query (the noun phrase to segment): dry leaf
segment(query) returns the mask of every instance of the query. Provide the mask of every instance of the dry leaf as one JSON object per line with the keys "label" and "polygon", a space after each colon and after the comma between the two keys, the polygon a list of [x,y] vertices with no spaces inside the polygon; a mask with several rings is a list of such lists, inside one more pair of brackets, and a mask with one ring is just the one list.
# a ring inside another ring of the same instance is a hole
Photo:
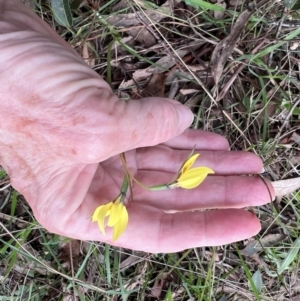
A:
{"label": "dry leaf", "polygon": [[169,16],[171,13],[168,8],[167,2],[157,9],[150,9],[143,11],[137,11],[136,13],[122,14],[113,15],[109,16],[106,20],[109,24],[119,28],[128,28],[127,33],[131,36],[137,41],[143,44],[147,48],[153,46],[157,42],[155,37],[147,27],[151,26],[151,20],[154,24],[159,22],[163,19]]}
{"label": "dry leaf", "polygon": [[158,74],[153,74],[150,80],[145,88],[143,89],[141,97],[146,97],[153,96],[162,97],[164,96],[165,80],[165,75],[164,73],[160,73]]}
{"label": "dry leaf", "polygon": [[133,254],[129,256],[124,260],[120,263],[120,272],[124,272],[124,271],[140,262],[144,261],[147,255],[143,252],[135,251],[133,251]]}
{"label": "dry leaf", "polygon": [[275,196],[280,199],[284,196],[285,196],[297,190],[298,189],[300,189],[300,177],[296,177],[298,178],[286,179],[288,180],[282,180],[271,182],[274,188],[275,192]]}
{"label": "dry leaf", "polygon": [[158,74],[154,74],[147,79],[147,85],[142,89],[138,89],[135,85],[131,90],[131,99],[138,99],[146,97],[154,97],[154,96],[158,97],[162,97],[164,96],[165,82],[165,75],[164,73],[160,73]]}
{"label": "dry leaf", "polygon": [[156,44],[157,42],[157,41],[154,35],[146,28],[141,28],[143,29],[138,28],[134,28],[130,30],[127,33],[134,38],[134,40],[140,43],[146,48],[148,48]]}
{"label": "dry leaf", "polygon": [[78,265],[79,261],[80,251],[80,246],[81,242],[79,240],[71,239],[67,239],[67,242],[64,237],[60,237],[61,241],[59,245],[59,253],[58,257],[62,263],[62,265],[68,267],[68,266],[72,266],[76,269]]}
{"label": "dry leaf", "polygon": [[241,33],[245,26],[245,25],[250,17],[254,11],[245,10],[239,17],[236,21],[229,35],[221,41],[217,45],[214,50],[211,57],[211,70],[216,84],[217,84],[223,72],[224,67],[229,57],[232,53],[237,43]]}
{"label": "dry leaf", "polygon": [[[146,260],[139,265],[137,265],[137,269],[136,276],[132,277],[134,278],[129,278],[128,281],[124,282],[123,287],[128,291],[133,290],[139,285],[143,285],[145,282],[147,278],[148,261]],[[119,300],[118,298],[117,300]]]}
{"label": "dry leaf", "polygon": [[169,16],[171,13],[166,6],[169,4],[165,4],[155,10],[151,9],[143,11],[144,12],[139,11],[135,13],[122,14],[118,14],[109,16],[106,20],[109,24],[114,26],[117,27],[126,28],[134,26],[142,25],[141,21],[147,24],[149,24],[149,19],[157,23],[163,19]]}
{"label": "dry leaf", "polygon": [[263,0],[257,4],[256,7],[251,10],[248,8],[244,11],[243,11],[234,24],[230,33],[228,36],[218,43],[213,52],[211,58],[211,70],[216,84],[217,84],[223,72],[224,67],[229,57],[232,53],[239,39],[241,33],[250,17],[256,10],[258,8],[268,2],[268,0]]}
{"label": "dry leaf", "polygon": [[[131,80],[126,81],[122,81],[120,85],[119,86],[119,91],[121,91],[120,93],[123,91],[121,90],[125,90],[132,87],[136,86],[136,85],[135,81],[130,79]],[[119,96],[120,98],[120,95]]]}
{"label": "dry leaf", "polygon": [[245,256],[251,257],[258,252],[262,251],[263,249],[263,247],[270,247],[278,243],[286,238],[286,235],[282,234],[271,234],[263,237],[260,241],[256,240],[253,240],[249,242],[243,250],[241,250],[241,254]]}
{"label": "dry leaf", "polygon": [[211,262],[212,259],[215,262],[220,262],[220,254],[219,254],[216,252],[205,251],[205,258]]}
{"label": "dry leaf", "polygon": [[292,138],[298,145],[299,147],[300,143],[300,135],[298,133],[294,132],[293,131]]}
{"label": "dry leaf", "polygon": [[153,287],[152,286],[151,293],[150,291],[151,296],[158,298],[160,297],[164,283],[164,279],[160,279],[162,280],[156,280]]}
{"label": "dry leaf", "polygon": [[[136,80],[141,80],[146,78],[150,76],[149,75],[157,73],[162,73],[168,70],[176,64],[175,54],[170,55],[168,54],[157,61],[154,66],[150,66],[145,69],[141,69],[137,70],[133,73],[133,78]],[[183,50],[177,49],[176,52],[177,56],[182,57],[186,55],[191,50]]]}
{"label": "dry leaf", "polygon": [[209,65],[207,62],[203,62],[203,64],[198,64],[190,65],[186,64],[186,65],[188,68],[190,70],[194,72],[201,71],[206,71],[208,69]]}
{"label": "dry leaf", "polygon": [[[182,58],[186,55],[192,51],[189,49],[196,50],[200,47],[198,43],[191,43],[185,45],[185,49],[175,49],[176,54],[172,53],[165,56],[156,61],[155,64],[143,69],[136,70],[132,75],[135,80],[140,80],[149,77],[149,75],[156,73],[162,73],[168,70],[174,66],[175,66],[177,61],[178,57]],[[197,64],[194,69],[191,69],[192,71],[205,70],[204,66],[199,67]],[[187,74],[189,74],[188,71]]]}
{"label": "dry leaf", "polygon": [[46,267],[51,267],[51,262],[48,261],[44,259],[40,256],[39,252],[34,249],[30,244],[22,244],[22,249],[26,250],[26,252],[32,256],[32,257],[37,259],[37,261],[30,261],[28,258],[30,257],[24,256],[20,251],[17,256],[18,260],[13,264],[12,270],[13,270],[19,273],[19,274],[28,275],[29,272],[33,273],[37,273],[43,275],[49,275],[49,271]]}
{"label": "dry leaf", "polygon": [[159,298],[161,297],[162,291],[166,291],[170,285],[170,283],[177,283],[178,285],[178,279],[179,281],[177,274],[172,272],[169,273],[165,272],[156,279],[154,284],[151,290],[150,295],[154,297]]}
{"label": "dry leaf", "polygon": [[92,68],[95,66],[95,60],[94,58],[90,58],[88,45],[86,42],[83,44],[82,53],[82,57],[83,59],[87,64],[88,65]]}

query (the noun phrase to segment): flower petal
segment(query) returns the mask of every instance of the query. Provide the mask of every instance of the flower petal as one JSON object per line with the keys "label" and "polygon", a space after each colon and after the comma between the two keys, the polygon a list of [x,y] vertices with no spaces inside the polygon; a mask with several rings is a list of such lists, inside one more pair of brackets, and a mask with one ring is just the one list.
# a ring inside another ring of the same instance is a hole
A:
{"label": "flower petal", "polygon": [[103,207],[99,210],[98,217],[98,225],[101,232],[105,235],[105,230],[104,225],[105,217],[109,215],[110,213],[111,208],[113,204],[112,202],[109,203],[105,205],[99,207]]}
{"label": "flower petal", "polygon": [[178,186],[179,186],[186,189],[191,189],[196,187],[202,183],[209,173],[210,174],[214,173],[215,172],[211,169],[207,167],[198,167],[190,170],[189,170],[180,176],[177,180]]}
{"label": "flower petal", "polygon": [[188,171],[195,162],[197,158],[198,158],[200,154],[196,154],[192,156],[188,159],[186,161],[183,165],[181,169],[181,175]]}
{"label": "flower petal", "polygon": [[118,221],[120,220],[124,205],[120,202],[115,202],[112,206],[110,216],[108,221],[107,226],[111,227],[115,226]]}
{"label": "flower petal", "polygon": [[92,222],[96,222],[98,219],[98,215],[100,210],[102,209],[103,205],[102,205],[98,207],[97,207],[94,212],[92,218]]}
{"label": "flower petal", "polygon": [[124,205],[122,208],[123,209],[121,213],[121,217],[118,222],[114,227],[113,236],[113,241],[117,240],[122,234],[125,230],[127,226],[128,222],[128,214],[127,209]]}

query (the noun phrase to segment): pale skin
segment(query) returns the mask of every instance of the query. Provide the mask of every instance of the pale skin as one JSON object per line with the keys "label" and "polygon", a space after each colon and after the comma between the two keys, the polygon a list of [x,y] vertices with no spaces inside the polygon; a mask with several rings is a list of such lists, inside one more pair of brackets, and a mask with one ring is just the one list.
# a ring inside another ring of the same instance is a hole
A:
{"label": "pale skin", "polygon": [[[249,238],[260,231],[260,223],[257,217],[243,208],[249,206],[258,206],[270,202],[275,195],[270,183],[266,181],[268,188],[260,178],[255,176],[238,176],[244,174],[257,174],[264,168],[261,159],[250,152],[229,152],[229,145],[224,137],[211,133],[198,130],[187,130],[194,118],[188,109],[172,100],[153,98],[123,102],[114,95],[109,86],[97,73],[90,69],[74,50],[37,16],[19,2],[12,0],[0,0],[0,163],[10,176],[12,186],[24,195],[41,225],[52,232],[77,239],[102,241],[117,246],[149,252],[173,252],[194,247],[220,245]],[[152,192],[144,190],[136,185],[133,186],[133,203],[127,201],[129,224],[123,235],[117,241],[112,242],[110,228],[105,236],[101,234],[96,223],[92,223],[90,217],[97,206],[110,202],[118,195],[124,174],[119,154],[125,151],[129,170],[146,185],[155,185],[170,181],[195,144],[200,156],[194,166],[206,166],[215,170],[198,188],[191,190],[178,189]],[[199,210],[208,208],[217,210]]]}

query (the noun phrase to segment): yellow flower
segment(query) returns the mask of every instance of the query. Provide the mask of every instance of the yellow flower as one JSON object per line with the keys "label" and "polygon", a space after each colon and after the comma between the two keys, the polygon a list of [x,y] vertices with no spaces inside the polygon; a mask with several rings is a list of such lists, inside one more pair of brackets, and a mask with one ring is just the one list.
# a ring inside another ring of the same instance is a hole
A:
{"label": "yellow flower", "polygon": [[105,219],[109,216],[106,226],[113,228],[113,241],[117,240],[122,234],[125,230],[127,226],[128,222],[128,212],[121,199],[122,195],[119,195],[116,199],[109,203],[104,205],[97,207],[92,217],[92,222],[98,222],[98,225],[102,233],[105,235]]}
{"label": "yellow flower", "polygon": [[177,177],[176,181],[170,184],[171,189],[172,188],[179,187],[187,189],[192,189],[196,187],[202,183],[207,176],[209,174],[213,174],[214,172],[213,170],[207,167],[198,167],[190,169],[195,162],[199,155],[200,154],[195,154],[186,160],[182,166],[179,172],[179,176]]}

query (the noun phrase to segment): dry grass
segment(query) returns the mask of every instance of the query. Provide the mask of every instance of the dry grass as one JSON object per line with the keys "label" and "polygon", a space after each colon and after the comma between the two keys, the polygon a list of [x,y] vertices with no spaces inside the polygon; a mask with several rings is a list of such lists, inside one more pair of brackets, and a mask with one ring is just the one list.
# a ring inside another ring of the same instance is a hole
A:
{"label": "dry grass", "polygon": [[[233,25],[247,5],[242,0],[231,1],[224,13],[190,6],[184,2],[176,3],[172,1],[87,1],[73,12],[73,25],[68,27],[58,25],[48,2],[41,1],[31,2],[36,11],[65,39],[80,53],[89,65],[110,83],[115,93],[123,99],[165,95],[189,106],[195,114],[194,127],[222,134],[228,139],[233,150],[250,150],[260,155],[265,163],[265,176],[273,181],[298,176],[300,160],[299,149],[300,140],[299,121],[299,61],[298,36],[291,38],[291,33],[300,27],[298,11],[285,9],[283,1],[270,1],[255,11],[243,27],[238,43],[228,57],[216,86],[211,68],[211,59],[215,46],[230,34]],[[188,250],[177,254],[162,254],[154,255],[114,248],[100,243],[73,241],[48,233],[36,223],[25,200],[10,187],[5,187],[9,180],[4,172],[0,172],[1,187],[0,202],[1,213],[0,256],[0,300],[221,300],[296,300],[300,299],[299,259],[300,196],[297,191],[272,204],[253,209],[261,219],[263,228],[258,236],[250,240],[215,248],[208,247]],[[284,11],[281,28],[278,21]]]}

